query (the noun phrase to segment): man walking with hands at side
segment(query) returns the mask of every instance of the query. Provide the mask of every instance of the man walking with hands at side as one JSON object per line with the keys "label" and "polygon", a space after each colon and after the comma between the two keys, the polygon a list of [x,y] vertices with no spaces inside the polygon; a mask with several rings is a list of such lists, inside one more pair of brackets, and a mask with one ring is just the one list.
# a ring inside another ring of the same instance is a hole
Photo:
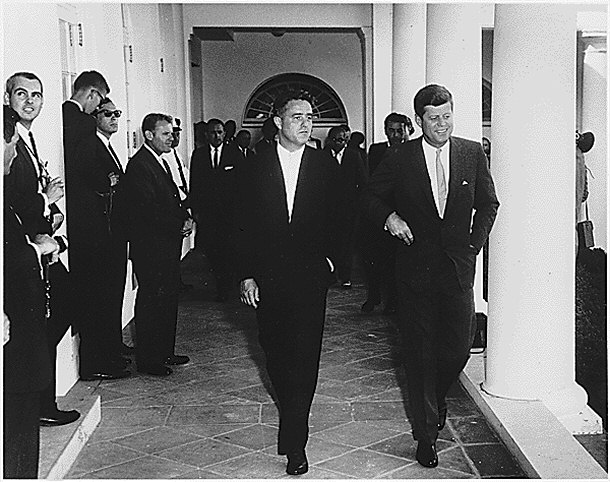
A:
{"label": "man walking with hands at side", "polygon": [[330,262],[334,225],[331,214],[334,204],[334,167],[324,152],[305,146],[312,129],[312,106],[306,93],[289,92],[276,98],[273,121],[279,130],[279,142],[272,148],[259,153],[253,163],[247,163],[240,172],[236,215],[238,220],[238,243],[237,247],[241,302],[255,308],[259,330],[259,341],[266,355],[268,373],[277,396],[280,419],[277,453],[288,456],[287,473],[291,475],[303,474],[309,470],[305,450],[308,437],[308,417],[317,381],[328,286],[334,281]]}
{"label": "man walking with hands at side", "polygon": [[414,437],[418,442],[416,460],[425,467],[434,467],[438,465],[435,443],[439,432],[444,427],[447,413],[446,394],[467,362],[476,329],[473,288],[476,257],[487,239],[495,219],[499,204],[483,150],[480,143],[453,136],[453,97],[445,87],[431,84],[419,90],[414,99],[416,121],[423,131],[423,136],[403,144],[380,164],[364,192],[362,201],[366,213],[376,225],[402,241],[396,252],[396,274],[399,304],[399,323],[405,346],[405,366],[408,384],[408,394]]}

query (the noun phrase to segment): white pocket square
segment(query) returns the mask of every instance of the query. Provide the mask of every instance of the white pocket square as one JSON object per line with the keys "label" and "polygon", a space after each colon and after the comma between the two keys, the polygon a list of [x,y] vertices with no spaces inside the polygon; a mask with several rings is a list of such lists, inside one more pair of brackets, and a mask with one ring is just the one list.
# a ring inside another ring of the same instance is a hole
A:
{"label": "white pocket square", "polygon": [[464,180],[463,179],[462,186],[468,185],[468,181]]}
{"label": "white pocket square", "polygon": [[229,166],[225,166],[224,169],[225,170],[230,170],[234,168],[234,166],[230,165]]}

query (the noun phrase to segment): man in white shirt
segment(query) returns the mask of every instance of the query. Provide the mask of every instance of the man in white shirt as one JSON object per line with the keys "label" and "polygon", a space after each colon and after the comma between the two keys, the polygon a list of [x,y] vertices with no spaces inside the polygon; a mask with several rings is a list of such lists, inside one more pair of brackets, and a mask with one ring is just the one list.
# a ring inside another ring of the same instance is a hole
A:
{"label": "man in white shirt", "polygon": [[[47,171],[47,163],[39,147],[32,128],[43,107],[44,100],[42,80],[32,72],[17,72],[6,81],[5,103],[12,107],[19,117],[17,128],[19,139],[16,146],[17,156],[11,166],[10,173],[5,182],[6,194],[31,240],[40,234],[54,235],[63,220],[63,215],[56,204],[64,195],[64,183],[60,177],[52,178]],[[58,408],[55,395],[56,379],[56,347],[71,323],[68,278],[66,268],[61,262],[50,264],[45,271],[49,299],[48,303],[47,338],[52,371],[52,380],[48,387],[41,392],[40,402],[41,406],[40,424],[47,426],[64,425],[75,421],[81,416],[77,410],[64,411]],[[61,236],[54,236],[63,251],[66,247],[66,240]]]}
{"label": "man in white shirt", "polygon": [[170,152],[173,138],[171,116],[153,113],[146,115],[141,125],[145,142],[128,163],[124,179],[128,209],[130,256],[138,282],[138,289],[135,305],[135,319],[137,335],[136,352],[137,371],[157,376],[168,376],[173,372],[169,366],[189,363],[189,356],[174,354],[176,331],[181,248],[183,237],[189,236],[192,230],[192,219],[180,200],[178,189],[173,181],[168,163],[160,155]]}
{"label": "man in white shirt", "polygon": [[266,355],[268,373],[278,400],[279,416],[278,453],[288,455],[287,474],[298,475],[308,471],[305,449],[308,437],[308,418],[317,380],[328,285],[334,281],[329,260],[333,254],[332,242],[335,238],[335,225],[333,217],[335,170],[326,153],[306,146],[312,129],[312,105],[306,93],[289,92],[276,99],[274,121],[278,129],[279,140],[275,147],[259,154],[239,172],[238,197],[236,213],[238,220],[237,264],[241,301],[256,309],[260,343]]}
{"label": "man in white shirt", "polygon": [[453,98],[447,88],[431,83],[420,90],[414,98],[416,121],[422,130],[423,136],[402,144],[380,163],[363,194],[363,205],[369,217],[379,230],[384,229],[398,240],[396,255],[396,274],[399,303],[398,320],[405,347],[405,370],[407,375],[409,406],[414,438],[418,441],[416,459],[424,467],[437,467],[436,439],[446,423],[447,409],[446,394],[467,362],[476,327],[473,290],[476,256],[485,243],[493,225],[499,205],[486,158],[481,145],[477,142],[453,136]]}
{"label": "man in white shirt", "polygon": [[80,350],[80,375],[83,380],[107,380],[127,377],[126,362],[122,357],[122,305],[126,275],[127,255],[126,210],[122,178],[124,174],[121,162],[113,146],[112,137],[119,129],[119,120],[122,114],[110,98],[106,97],[93,114],[97,127],[96,133],[84,137],[76,147],[72,156],[66,158],[66,172],[71,182],[68,186],[68,231],[70,242],[69,258],[73,289],[78,294],[74,298],[74,307],[79,316]]}

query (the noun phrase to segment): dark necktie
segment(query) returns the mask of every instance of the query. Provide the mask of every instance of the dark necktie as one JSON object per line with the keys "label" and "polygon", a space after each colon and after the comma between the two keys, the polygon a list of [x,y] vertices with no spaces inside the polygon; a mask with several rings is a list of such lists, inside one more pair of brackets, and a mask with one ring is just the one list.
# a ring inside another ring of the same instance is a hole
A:
{"label": "dark necktie", "polygon": [[183,171],[182,164],[179,159],[177,155],[177,153],[174,149],[174,155],[178,169],[180,177],[181,183],[180,189],[184,192],[184,194],[188,196],[188,189],[186,179]]}
{"label": "dark necktie", "polygon": [[173,179],[172,175],[171,170],[167,162],[164,158],[161,158],[162,161],[164,166],[165,170],[169,177]]}
{"label": "dark necktie", "polygon": [[44,190],[44,188],[50,179],[50,177],[47,172],[46,168],[42,162],[39,157],[35,140],[32,132],[30,130],[28,133],[31,142],[32,152],[34,156],[38,166],[39,176],[39,181]]}
{"label": "dark necktie", "polygon": [[122,172],[122,168],[118,157],[111,144],[109,142],[108,144],[108,148],[117,166],[120,170],[120,172]]}
{"label": "dark necktie", "polygon": [[218,153],[218,148],[214,148],[213,165],[214,168],[217,168],[219,164]]}
{"label": "dark necktie", "polygon": [[39,157],[36,144],[34,138],[33,134],[30,130],[29,132],[29,136],[32,147],[33,153],[37,161],[39,161]]}

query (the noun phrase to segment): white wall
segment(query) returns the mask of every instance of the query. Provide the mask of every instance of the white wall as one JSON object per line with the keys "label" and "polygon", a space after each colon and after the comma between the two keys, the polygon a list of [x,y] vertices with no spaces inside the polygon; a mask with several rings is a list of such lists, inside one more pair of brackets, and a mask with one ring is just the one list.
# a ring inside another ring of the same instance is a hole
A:
{"label": "white wall", "polygon": [[[323,80],[335,90],[345,105],[350,126],[354,130],[363,130],[364,126],[362,90],[362,59],[360,41],[355,33],[287,33],[281,37],[275,37],[268,33],[243,33],[235,32],[234,41],[202,41],[203,94],[204,118],[235,119],[240,129],[245,106],[250,96],[259,85],[270,77],[282,73],[296,72],[310,74]],[[314,136],[325,139],[328,128],[316,129]]]}
{"label": "white wall", "polygon": [[[159,111],[180,117],[187,129],[191,121],[187,98],[190,87],[186,78],[184,35],[182,31],[182,8],[178,5],[122,5],[118,3],[85,3],[81,4],[19,3],[18,8],[3,6],[2,17],[3,45],[3,81],[15,71],[32,71],[41,78],[44,88],[44,107],[33,127],[42,157],[48,161],[51,174],[63,176],[63,146],[61,115],[62,96],[59,19],[82,24],[83,44],[76,47],[78,72],[94,69],[102,73],[110,84],[111,96],[118,108],[129,114],[121,117],[119,130],[113,138],[113,146],[125,166],[129,152],[127,144],[128,132],[127,120],[131,120],[131,129],[139,134],[141,121],[146,112]],[[77,338],[69,331],[58,348],[58,375],[57,394],[64,395],[78,378],[78,359]],[[130,84],[126,84],[126,69],[124,58],[123,7],[131,14],[127,38],[134,49],[134,62],[126,67],[130,74]],[[124,324],[133,316],[134,292],[129,282],[126,288]],[[186,140],[181,152],[186,156],[193,140]],[[163,56],[166,65],[165,72],[160,72],[160,60]],[[27,19],[28,34],[23,36],[24,19]],[[63,200],[60,207],[66,212]],[[65,234],[65,225],[60,232]]]}

